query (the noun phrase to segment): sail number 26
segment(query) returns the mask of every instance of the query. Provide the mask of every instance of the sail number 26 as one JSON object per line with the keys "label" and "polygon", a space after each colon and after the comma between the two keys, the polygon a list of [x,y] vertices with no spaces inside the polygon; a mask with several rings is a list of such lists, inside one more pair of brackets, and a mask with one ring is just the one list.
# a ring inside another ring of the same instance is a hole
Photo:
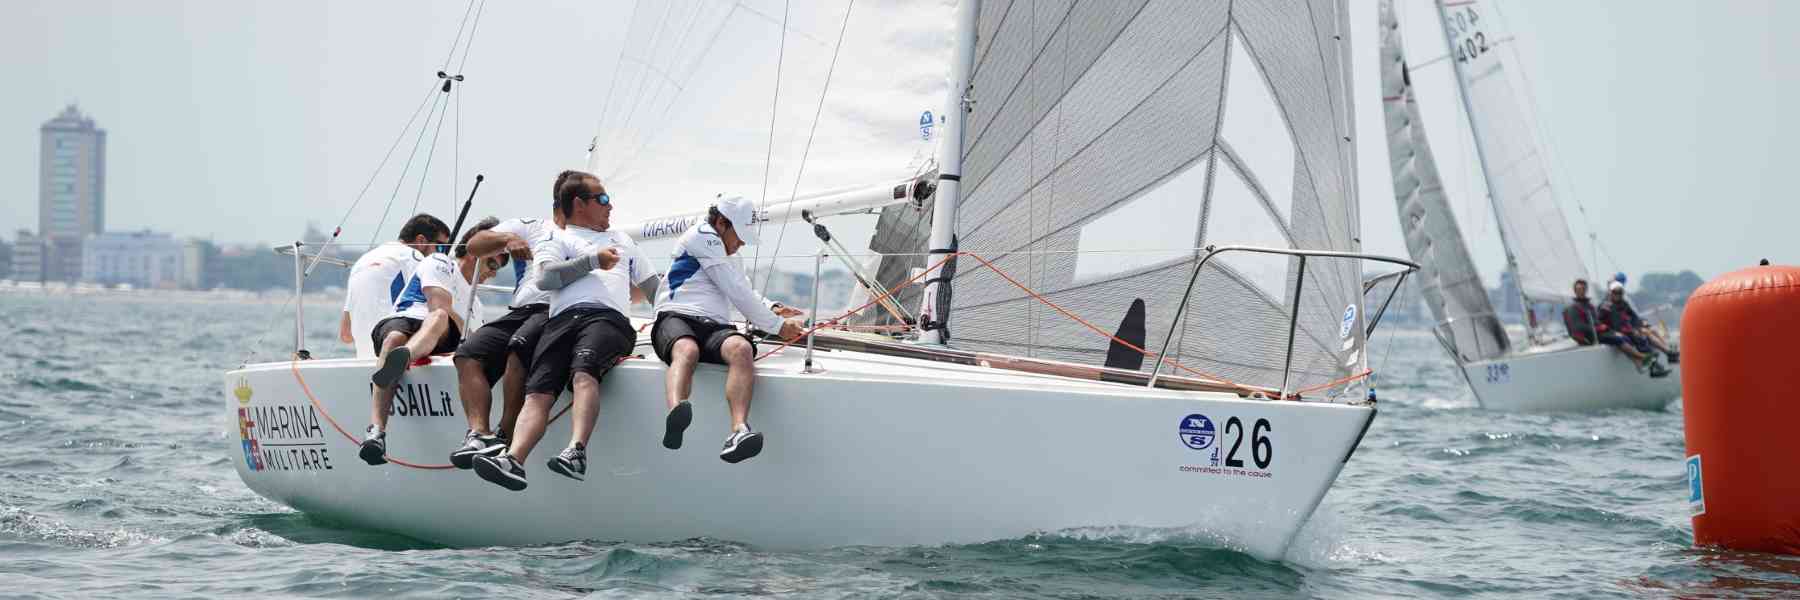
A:
{"label": "sail number 26", "polygon": [[[1249,432],[1251,440],[1250,456],[1257,469],[1267,469],[1272,462],[1273,456],[1273,445],[1267,434],[1273,431],[1269,420],[1258,418]],[[1224,436],[1233,440],[1225,460],[1225,466],[1241,468],[1245,463],[1238,455],[1243,445],[1246,432],[1242,421],[1237,417],[1232,417],[1227,420],[1224,430]]]}
{"label": "sail number 26", "polygon": [[1465,6],[1446,16],[1446,30],[1451,32],[1455,41],[1452,50],[1458,62],[1469,63],[1487,52],[1490,48],[1484,32],[1480,31],[1480,19],[1473,7]]}

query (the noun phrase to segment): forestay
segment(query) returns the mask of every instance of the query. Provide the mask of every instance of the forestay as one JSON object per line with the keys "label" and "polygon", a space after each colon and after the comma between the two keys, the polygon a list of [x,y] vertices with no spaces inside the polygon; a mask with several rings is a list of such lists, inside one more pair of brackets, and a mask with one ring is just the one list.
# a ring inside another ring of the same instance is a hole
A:
{"label": "forestay", "polygon": [[1507,73],[1499,46],[1503,42],[1487,1],[1476,0],[1439,0],[1438,4],[1457,77],[1462,88],[1473,136],[1482,160],[1490,196],[1507,250],[1514,263],[1521,292],[1532,301],[1565,302],[1573,281],[1587,276],[1572,238],[1568,223],[1555,197],[1547,167],[1533,134],[1534,129]]}
{"label": "forestay", "polygon": [[[1228,244],[1347,251],[1360,249],[1352,133],[1346,12],[1342,1],[1239,0],[1228,2],[1083,0],[987,0],[981,5],[968,120],[963,139],[963,191],[955,227],[959,249],[982,255],[1048,300],[1105,328],[1116,327],[1140,299],[1146,339],[1160,341],[1169,331],[1201,245]],[[1271,255],[1227,254],[1209,262],[1174,338],[1170,356],[1187,367],[1247,384],[1276,385],[1281,382],[1290,307],[1296,304],[1297,259]],[[1111,341],[1058,313],[993,272],[964,259],[957,268],[949,320],[950,343],[956,347],[1094,364],[1104,362]],[[1365,362],[1360,267],[1355,261],[1314,259],[1306,264],[1294,350],[1295,388],[1324,384],[1361,371]]]}
{"label": "forestay", "polygon": [[1431,310],[1439,335],[1461,362],[1495,358],[1507,353],[1509,341],[1486,292],[1468,246],[1449,203],[1429,145],[1404,54],[1402,38],[1391,0],[1383,0],[1380,6],[1380,63],[1383,107],[1395,199],[1408,252],[1422,267],[1416,282],[1425,303]]}

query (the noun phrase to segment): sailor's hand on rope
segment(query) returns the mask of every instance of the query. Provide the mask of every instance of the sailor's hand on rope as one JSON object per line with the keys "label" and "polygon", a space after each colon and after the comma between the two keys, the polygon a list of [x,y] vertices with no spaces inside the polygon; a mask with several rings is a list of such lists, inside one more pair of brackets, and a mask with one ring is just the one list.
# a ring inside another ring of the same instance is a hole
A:
{"label": "sailor's hand on rope", "polygon": [[[803,322],[797,318],[786,318],[783,323],[778,335],[783,339],[792,341],[805,335],[805,330]],[[800,311],[793,311],[797,313]]]}
{"label": "sailor's hand on rope", "polygon": [[620,256],[618,250],[612,246],[601,250],[597,253],[598,265],[601,270],[609,270],[620,261]]}
{"label": "sailor's hand on rope", "polygon": [[790,317],[797,317],[802,315],[804,311],[791,307],[777,303],[771,306],[771,310],[778,316],[785,318]]}

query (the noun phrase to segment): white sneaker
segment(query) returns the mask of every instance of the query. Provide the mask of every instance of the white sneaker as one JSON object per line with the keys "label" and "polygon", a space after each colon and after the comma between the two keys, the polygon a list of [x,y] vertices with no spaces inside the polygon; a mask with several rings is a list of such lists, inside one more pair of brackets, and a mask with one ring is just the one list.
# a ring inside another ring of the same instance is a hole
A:
{"label": "white sneaker", "polygon": [[747,424],[743,430],[734,432],[728,436],[719,455],[721,459],[728,463],[737,463],[756,456],[761,452],[764,440],[762,434],[752,431]]}

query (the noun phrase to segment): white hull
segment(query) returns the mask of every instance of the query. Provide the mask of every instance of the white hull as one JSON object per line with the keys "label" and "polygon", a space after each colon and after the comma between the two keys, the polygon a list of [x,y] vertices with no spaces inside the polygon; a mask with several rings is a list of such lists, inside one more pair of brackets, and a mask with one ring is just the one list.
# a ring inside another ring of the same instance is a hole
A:
{"label": "white hull", "polygon": [[[716,458],[726,427],[721,368],[702,365],[694,385],[696,419],[683,450],[661,448],[664,366],[653,358],[622,363],[604,381],[600,422],[590,446],[587,482],[556,476],[543,463],[568,441],[570,416],[559,418],[528,462],[529,489],[511,493],[466,471],[366,465],[357,458],[357,446],[328,421],[358,433],[368,420],[370,361],[350,359],[254,364],[224,377],[225,402],[239,436],[263,461],[254,471],[245,451],[234,451],[234,463],[246,485],[265,497],[330,520],[456,546],[534,544],[589,539],[653,542],[705,536],[776,548],[970,543],[1087,526],[1192,527],[1260,557],[1277,559],[1324,495],[1375,415],[1369,406],[1246,400],[1224,393],[1163,390],[843,351],[820,352],[821,374],[800,374],[799,348],[761,362],[751,423],[769,437],[762,455],[732,466]],[[430,399],[417,410],[401,396],[390,424],[389,457],[420,464],[443,465],[466,427],[448,359],[439,358],[402,379],[412,394]],[[1189,449],[1179,429],[1193,413],[1210,418],[1216,435],[1202,450]],[[1241,436],[1240,468],[1224,466],[1235,439]],[[240,407],[255,424],[240,428]],[[1267,453],[1255,450],[1256,438],[1266,438]]]}
{"label": "white hull", "polygon": [[1668,377],[1653,379],[1635,369],[1628,357],[1608,346],[1582,346],[1510,356],[1463,365],[1466,377],[1480,405],[1489,410],[1524,412],[1581,411],[1626,408],[1661,410],[1681,394],[1680,365],[1668,365],[1673,372]]}

